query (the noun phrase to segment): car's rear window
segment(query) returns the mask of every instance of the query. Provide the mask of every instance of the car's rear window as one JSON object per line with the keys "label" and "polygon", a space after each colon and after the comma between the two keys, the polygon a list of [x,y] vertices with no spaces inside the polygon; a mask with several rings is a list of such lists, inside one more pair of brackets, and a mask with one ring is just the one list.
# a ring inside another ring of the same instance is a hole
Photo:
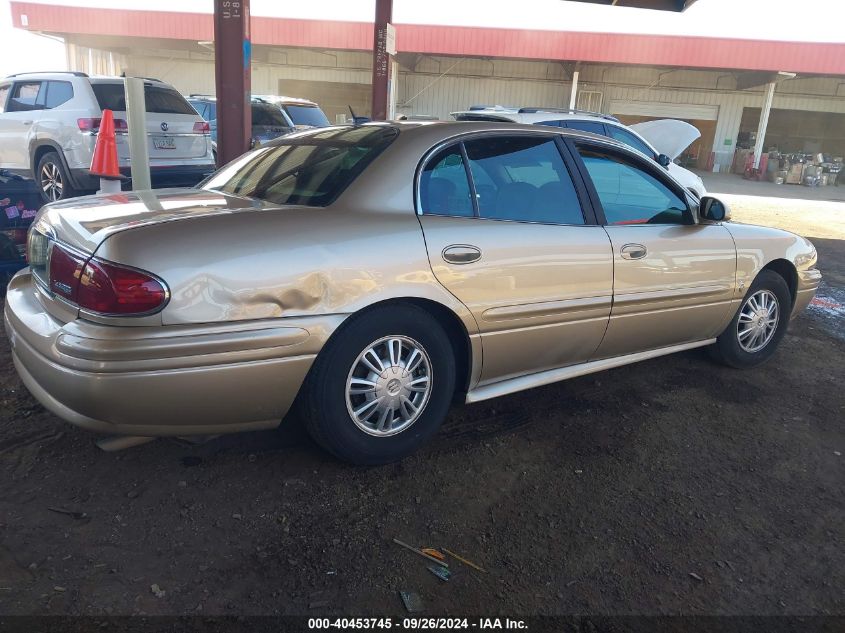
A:
{"label": "car's rear window", "polygon": [[[194,109],[181,94],[171,88],[146,84],[144,89],[147,112],[161,114],[197,114]],[[92,83],[92,87],[101,109],[109,109],[115,111],[126,111],[124,84],[120,83]]]}
{"label": "car's rear window", "polygon": [[277,126],[287,127],[288,125],[283,116],[278,106],[258,103],[253,103],[251,108],[252,116],[252,125],[263,126]]}
{"label": "car's rear window", "polygon": [[287,104],[283,107],[295,125],[299,125],[319,127],[328,126],[330,123],[327,117],[319,107],[313,106],[295,105]]}
{"label": "car's rear window", "polygon": [[379,126],[334,128],[291,138],[261,148],[244,156],[221,169],[201,186],[205,189],[264,200],[276,204],[293,204],[311,206],[325,206],[332,203],[398,135],[398,129]]}

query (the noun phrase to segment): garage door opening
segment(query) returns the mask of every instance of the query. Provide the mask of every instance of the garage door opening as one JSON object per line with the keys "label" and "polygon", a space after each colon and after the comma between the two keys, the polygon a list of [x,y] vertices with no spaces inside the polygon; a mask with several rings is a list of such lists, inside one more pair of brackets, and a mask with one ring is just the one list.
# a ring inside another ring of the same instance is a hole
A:
{"label": "garage door opening", "polygon": [[[771,109],[765,137],[765,151],[775,150],[783,154],[827,154],[834,158],[845,156],[845,114],[778,109]],[[762,109],[745,107],[743,111],[737,143],[737,149],[752,148],[755,143],[757,129]]]}

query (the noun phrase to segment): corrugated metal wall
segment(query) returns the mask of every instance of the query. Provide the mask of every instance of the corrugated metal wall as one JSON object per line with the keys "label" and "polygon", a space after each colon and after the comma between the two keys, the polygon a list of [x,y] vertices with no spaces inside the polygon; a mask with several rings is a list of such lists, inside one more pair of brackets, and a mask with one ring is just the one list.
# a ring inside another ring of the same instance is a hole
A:
{"label": "corrugated metal wall", "polygon": [[[473,104],[525,105],[566,107],[569,102],[571,65],[563,63],[406,55],[402,57],[397,90],[397,113],[433,115],[448,120],[450,112],[464,109]],[[718,108],[718,115],[714,143],[715,161],[727,170],[732,158],[744,107],[761,107],[763,100],[763,88],[736,91],[736,74],[726,71],[708,71],[627,66],[581,65],[579,89],[602,92],[602,107],[607,112],[619,103],[644,102],[659,104],[685,104]],[[369,84],[371,75],[371,56],[367,53],[343,51],[316,51],[270,47],[255,47],[253,68],[253,92],[271,94],[283,91],[284,79]],[[120,58],[118,66],[131,74],[156,77],[169,82],[185,93],[215,91],[212,52],[136,50]],[[783,81],[777,86],[773,108],[845,113],[845,78],[810,77]],[[76,69],[103,72],[102,52],[73,47],[72,63]]]}

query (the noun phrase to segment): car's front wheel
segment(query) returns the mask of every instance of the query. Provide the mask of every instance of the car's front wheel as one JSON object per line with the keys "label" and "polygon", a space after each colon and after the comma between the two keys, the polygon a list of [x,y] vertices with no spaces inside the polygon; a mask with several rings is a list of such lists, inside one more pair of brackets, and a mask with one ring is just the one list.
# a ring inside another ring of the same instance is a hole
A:
{"label": "car's front wheel", "polygon": [[341,459],[361,465],[383,464],[403,458],[416,450],[438,430],[448,411],[455,387],[455,363],[449,339],[439,322],[423,309],[412,305],[392,305],[374,309],[351,318],[321,352],[311,370],[301,395],[300,406],[309,432],[317,443]]}
{"label": "car's front wheel", "polygon": [[40,158],[36,170],[36,178],[42,200],[47,203],[69,198],[77,195],[69,180],[67,172],[59,155],[55,152],[47,152]]}
{"label": "car's front wheel", "polygon": [[757,366],[771,357],[787,330],[792,304],[790,291],[783,277],[771,270],[763,270],[753,282],[732,321],[719,337],[712,350],[716,359],[734,368],[748,368]]}

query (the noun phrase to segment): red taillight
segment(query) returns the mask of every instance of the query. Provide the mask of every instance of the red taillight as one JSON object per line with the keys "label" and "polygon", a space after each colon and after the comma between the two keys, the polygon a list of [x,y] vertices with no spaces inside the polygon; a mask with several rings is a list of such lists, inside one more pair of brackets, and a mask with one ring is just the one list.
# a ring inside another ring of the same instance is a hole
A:
{"label": "red taillight", "polygon": [[163,307],[169,294],[162,282],[145,272],[92,258],[86,259],[54,243],[50,256],[49,277],[50,291],[78,305],[82,309],[109,315],[137,315],[153,312]]}
{"label": "red taillight", "polygon": [[49,285],[52,292],[76,304],[78,286],[81,273],[86,261],[85,259],[55,244],[51,252],[49,262]]}
{"label": "red taillight", "polygon": [[92,132],[98,130],[99,126],[100,126],[101,118],[79,118],[77,122],[79,130],[85,132]]}
{"label": "red taillight", "polygon": [[210,124],[206,121],[200,121],[194,123],[193,128],[193,132],[195,133],[210,134]]}
{"label": "red taillight", "polygon": [[161,308],[167,300],[167,291],[161,282],[149,274],[92,258],[85,265],[81,274],[77,297],[77,302],[80,308],[104,314],[125,315],[134,315],[152,312]]}
{"label": "red taillight", "polygon": [[[77,122],[79,130],[85,132],[98,132],[101,122],[101,118],[97,117],[98,118],[79,118]],[[114,119],[114,125],[115,131],[128,131],[128,125],[126,121],[122,119]]]}

